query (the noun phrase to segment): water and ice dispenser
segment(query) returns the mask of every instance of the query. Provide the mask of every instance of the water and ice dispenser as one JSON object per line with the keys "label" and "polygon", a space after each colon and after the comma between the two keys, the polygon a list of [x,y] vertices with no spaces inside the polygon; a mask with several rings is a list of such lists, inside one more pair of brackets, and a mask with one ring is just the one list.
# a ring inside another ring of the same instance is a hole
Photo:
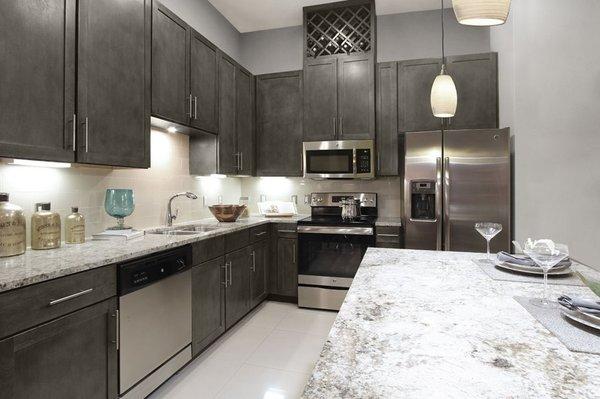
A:
{"label": "water and ice dispenser", "polygon": [[432,220],[436,219],[436,192],[435,181],[431,180],[420,180],[418,181],[411,181],[411,219],[416,220]]}

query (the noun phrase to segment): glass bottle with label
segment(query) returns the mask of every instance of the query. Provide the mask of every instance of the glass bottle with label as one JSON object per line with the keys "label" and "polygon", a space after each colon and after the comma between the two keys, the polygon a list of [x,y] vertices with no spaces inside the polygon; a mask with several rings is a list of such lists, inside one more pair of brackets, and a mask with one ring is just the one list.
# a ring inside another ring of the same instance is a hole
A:
{"label": "glass bottle with label", "polygon": [[32,215],[31,222],[31,249],[51,249],[60,247],[61,243],[61,222],[59,214],[51,211],[51,205],[48,201],[47,203],[36,203],[36,212]]}
{"label": "glass bottle with label", "polygon": [[14,204],[9,203],[9,193],[0,193],[0,257],[4,257],[22,254],[26,251],[26,222],[22,208]]}
{"label": "glass bottle with label", "polygon": [[71,214],[66,217],[65,224],[65,243],[70,244],[79,244],[85,242],[85,219],[83,215],[78,211],[78,207],[71,207]]}

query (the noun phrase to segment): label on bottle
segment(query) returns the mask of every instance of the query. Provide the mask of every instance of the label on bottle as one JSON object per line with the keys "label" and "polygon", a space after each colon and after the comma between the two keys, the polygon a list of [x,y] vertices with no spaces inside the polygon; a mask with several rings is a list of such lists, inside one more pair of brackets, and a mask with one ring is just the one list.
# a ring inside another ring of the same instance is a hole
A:
{"label": "label on bottle", "polygon": [[70,243],[85,243],[85,225],[82,223],[75,223],[77,224],[68,225],[66,231],[65,242]]}
{"label": "label on bottle", "polygon": [[61,229],[60,218],[46,217],[41,220],[32,223],[32,240],[31,247],[34,249],[48,249],[60,247]]}
{"label": "label on bottle", "polygon": [[11,217],[7,218],[0,218],[0,257],[9,256],[20,254],[25,252],[26,245],[25,222],[24,218],[20,217],[16,217],[14,218]]}

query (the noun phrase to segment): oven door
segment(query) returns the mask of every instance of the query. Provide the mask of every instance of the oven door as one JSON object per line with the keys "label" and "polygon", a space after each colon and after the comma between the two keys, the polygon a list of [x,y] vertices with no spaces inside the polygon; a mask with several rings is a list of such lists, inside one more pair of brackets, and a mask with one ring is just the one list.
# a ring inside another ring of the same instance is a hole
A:
{"label": "oven door", "polygon": [[317,233],[313,227],[313,232],[299,233],[299,262],[298,266],[299,284],[326,286],[349,287],[356,272],[368,247],[373,246],[375,242],[373,233],[369,235],[324,233]]}

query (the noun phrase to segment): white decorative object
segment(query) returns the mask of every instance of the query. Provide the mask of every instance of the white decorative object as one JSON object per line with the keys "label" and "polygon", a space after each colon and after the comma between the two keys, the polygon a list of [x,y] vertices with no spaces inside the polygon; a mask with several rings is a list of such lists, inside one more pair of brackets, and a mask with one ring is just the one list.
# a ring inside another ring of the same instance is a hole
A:
{"label": "white decorative object", "polygon": [[276,217],[293,216],[297,214],[297,210],[295,205],[293,202],[277,201],[267,201],[263,202],[257,202],[260,214],[267,217]]}
{"label": "white decorative object", "polygon": [[454,82],[451,76],[446,74],[443,66],[441,73],[434,80],[431,90],[431,106],[434,116],[440,118],[449,118],[454,116],[456,112],[458,95]]}
{"label": "white decorative object", "polygon": [[457,19],[460,24],[474,26],[493,26],[505,23],[509,13],[511,0],[452,0],[453,8]]}

